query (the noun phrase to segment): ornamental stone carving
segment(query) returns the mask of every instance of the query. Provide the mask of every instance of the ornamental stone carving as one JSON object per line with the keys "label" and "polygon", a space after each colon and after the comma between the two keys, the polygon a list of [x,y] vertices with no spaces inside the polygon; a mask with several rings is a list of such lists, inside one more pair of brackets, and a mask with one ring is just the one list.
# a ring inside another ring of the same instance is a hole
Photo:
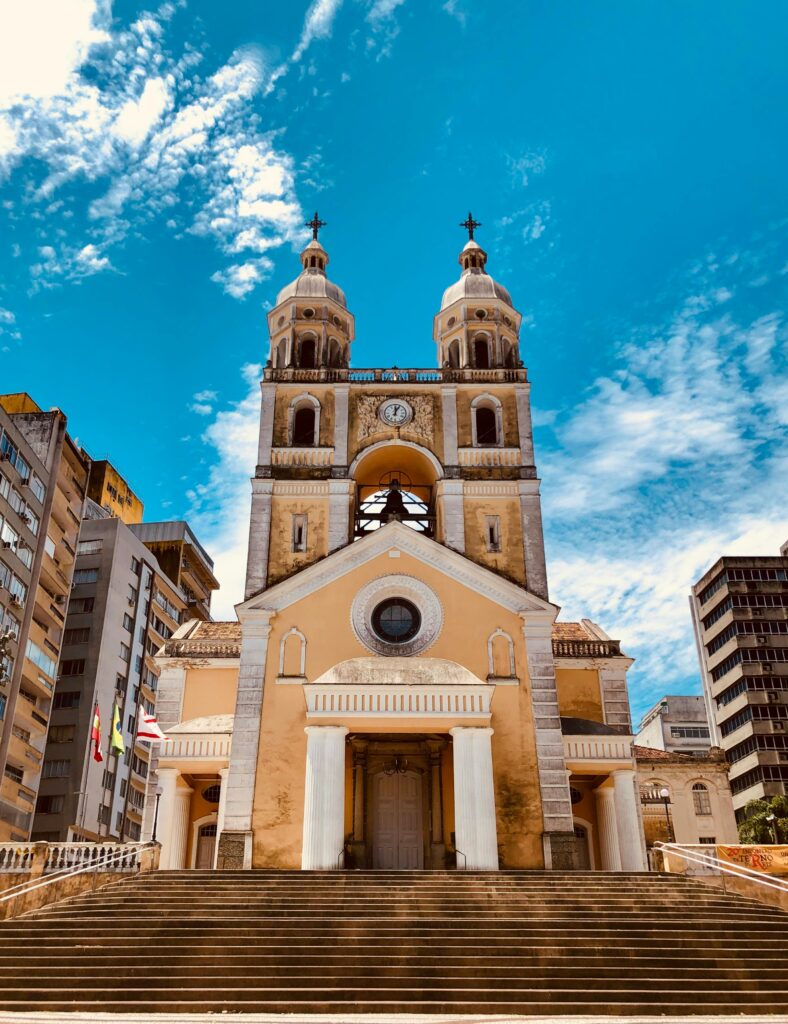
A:
{"label": "ornamental stone carving", "polygon": [[[351,607],[351,625],[359,641],[372,652],[389,657],[411,656],[422,652],[433,644],[440,632],[443,622],[443,609],[437,596],[427,585],[411,576],[392,574],[372,581],[363,587],[356,596]],[[379,603],[387,599],[397,597],[407,599],[418,608],[421,618],[418,634],[406,643],[391,644],[378,637],[372,626],[372,613]]]}
{"label": "ornamental stone carving", "polygon": [[[401,395],[402,399],[413,409],[413,419],[400,429],[400,436],[405,437],[410,436],[419,437],[428,441],[432,441],[434,426],[433,403],[432,395]],[[362,396],[356,400],[356,411],[358,422],[358,440],[362,441],[372,436],[389,432],[391,428],[382,423],[378,415],[379,408],[387,396]]]}

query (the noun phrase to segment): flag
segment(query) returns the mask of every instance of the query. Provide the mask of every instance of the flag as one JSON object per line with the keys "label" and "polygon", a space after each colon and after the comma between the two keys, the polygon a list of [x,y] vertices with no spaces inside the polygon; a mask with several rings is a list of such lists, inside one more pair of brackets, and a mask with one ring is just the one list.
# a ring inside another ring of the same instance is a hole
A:
{"label": "flag", "polygon": [[111,751],[119,755],[125,754],[125,745],[123,740],[119,710],[117,704],[114,703],[112,732],[110,746]]}
{"label": "flag", "polygon": [[138,716],[138,722],[136,738],[138,741],[151,742],[155,740],[167,740],[168,738],[162,731],[157,722],[155,717],[145,712],[144,708],[140,705]]}
{"label": "flag", "polygon": [[99,706],[97,701],[94,706],[94,714],[91,735],[91,741],[93,745],[93,759],[98,762],[103,762],[103,754],[101,748],[101,727]]}

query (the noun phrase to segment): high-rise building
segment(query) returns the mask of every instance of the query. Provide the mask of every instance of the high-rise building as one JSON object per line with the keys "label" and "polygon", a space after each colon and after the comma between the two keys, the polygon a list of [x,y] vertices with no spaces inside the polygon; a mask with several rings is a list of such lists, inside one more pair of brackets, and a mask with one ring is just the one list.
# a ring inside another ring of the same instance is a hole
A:
{"label": "high-rise building", "polygon": [[207,621],[211,620],[210,607],[211,593],[220,586],[213,572],[213,562],[199,542],[186,522],[180,520],[154,523],[138,523],[131,526],[133,532],[156,558],[162,570],[186,595],[188,606],[188,617]]}
{"label": "high-rise building", "polygon": [[58,410],[43,411],[27,394],[0,395],[0,635],[4,636],[0,668],[0,841],[25,841],[29,838],[39,785],[65,621],[88,478],[88,463],[67,433],[65,415]]}
{"label": "high-rise building", "polygon": [[672,695],[661,698],[642,718],[634,742],[641,747],[681,754],[690,754],[700,757],[708,754],[711,744],[711,736],[707,716],[705,699],[701,696]]}
{"label": "high-rise building", "polygon": [[730,763],[730,778],[735,810],[740,818],[748,800],[788,793],[788,554],[785,546],[779,556],[721,557],[692,587],[690,604],[714,745],[722,746]]}
{"label": "high-rise building", "polygon": [[[530,410],[530,382],[521,358],[521,317],[507,289],[490,275],[469,216],[469,238],[459,256],[461,275],[446,288],[433,327],[437,367],[350,367],[355,324],[343,291],[327,275],[328,255],[316,235],[301,252],[301,274],[281,291],[268,314],[270,348],[263,376],[259,441],[253,479],[245,598],[238,606],[239,623],[195,623],[182,627],[160,654],[159,717],[170,738],[157,749],[146,802],[143,839],[157,820],[163,867],[278,868],[567,868],[582,866],[643,871],[645,860],[626,683],[629,660],[617,642],[590,621],[555,624],[559,608],[549,600]],[[387,333],[386,309],[377,325]]]}
{"label": "high-rise building", "polygon": [[[105,837],[139,840],[146,781],[149,771],[150,745],[136,739],[139,707],[154,714],[158,677],[155,653],[191,615],[192,603],[183,590],[162,570],[157,558],[139,537],[137,530],[90,501],[79,539],[76,565],[32,838],[50,840]],[[103,762],[95,760],[91,732],[96,707],[99,712]],[[124,745],[124,753],[112,752],[110,736],[116,706]],[[168,525],[164,524],[148,524],[153,532]]]}
{"label": "high-rise building", "polygon": [[90,472],[88,484],[88,497],[110,515],[119,518],[126,524],[142,523],[144,509],[143,502],[134,493],[126,480],[108,460],[103,460],[90,460]]}

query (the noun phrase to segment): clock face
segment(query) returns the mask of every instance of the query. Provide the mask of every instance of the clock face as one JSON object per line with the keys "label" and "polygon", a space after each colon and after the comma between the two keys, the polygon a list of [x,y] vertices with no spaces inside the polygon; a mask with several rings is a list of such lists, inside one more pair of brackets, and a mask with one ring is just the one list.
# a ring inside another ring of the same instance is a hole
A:
{"label": "clock face", "polygon": [[390,399],[383,403],[379,409],[379,415],[382,421],[391,426],[402,426],[411,420],[413,415],[413,411],[410,405],[406,401],[397,399]]}

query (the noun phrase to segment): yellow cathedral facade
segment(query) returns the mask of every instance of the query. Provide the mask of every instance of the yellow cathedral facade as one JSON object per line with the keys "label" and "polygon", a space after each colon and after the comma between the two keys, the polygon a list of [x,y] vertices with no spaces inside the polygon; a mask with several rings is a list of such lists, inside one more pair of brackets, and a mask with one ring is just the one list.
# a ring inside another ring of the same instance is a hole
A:
{"label": "yellow cathedral facade", "polygon": [[521,317],[508,291],[490,276],[469,215],[458,280],[447,288],[433,323],[436,369],[350,368],[355,325],[343,291],[330,280],[316,214],[299,276],[280,292],[268,316],[270,354],[263,374],[257,466],[254,470],[245,597],[236,609],[239,622],[186,622],[161,650],[157,715],[169,739],[159,745],[148,785],[143,836],[160,840],[162,868],[401,869],[554,869],[645,870],[646,858],[633,752],[626,674],[632,660],[594,622],[556,623],[559,607],[549,599],[527,373],[520,348]]}

